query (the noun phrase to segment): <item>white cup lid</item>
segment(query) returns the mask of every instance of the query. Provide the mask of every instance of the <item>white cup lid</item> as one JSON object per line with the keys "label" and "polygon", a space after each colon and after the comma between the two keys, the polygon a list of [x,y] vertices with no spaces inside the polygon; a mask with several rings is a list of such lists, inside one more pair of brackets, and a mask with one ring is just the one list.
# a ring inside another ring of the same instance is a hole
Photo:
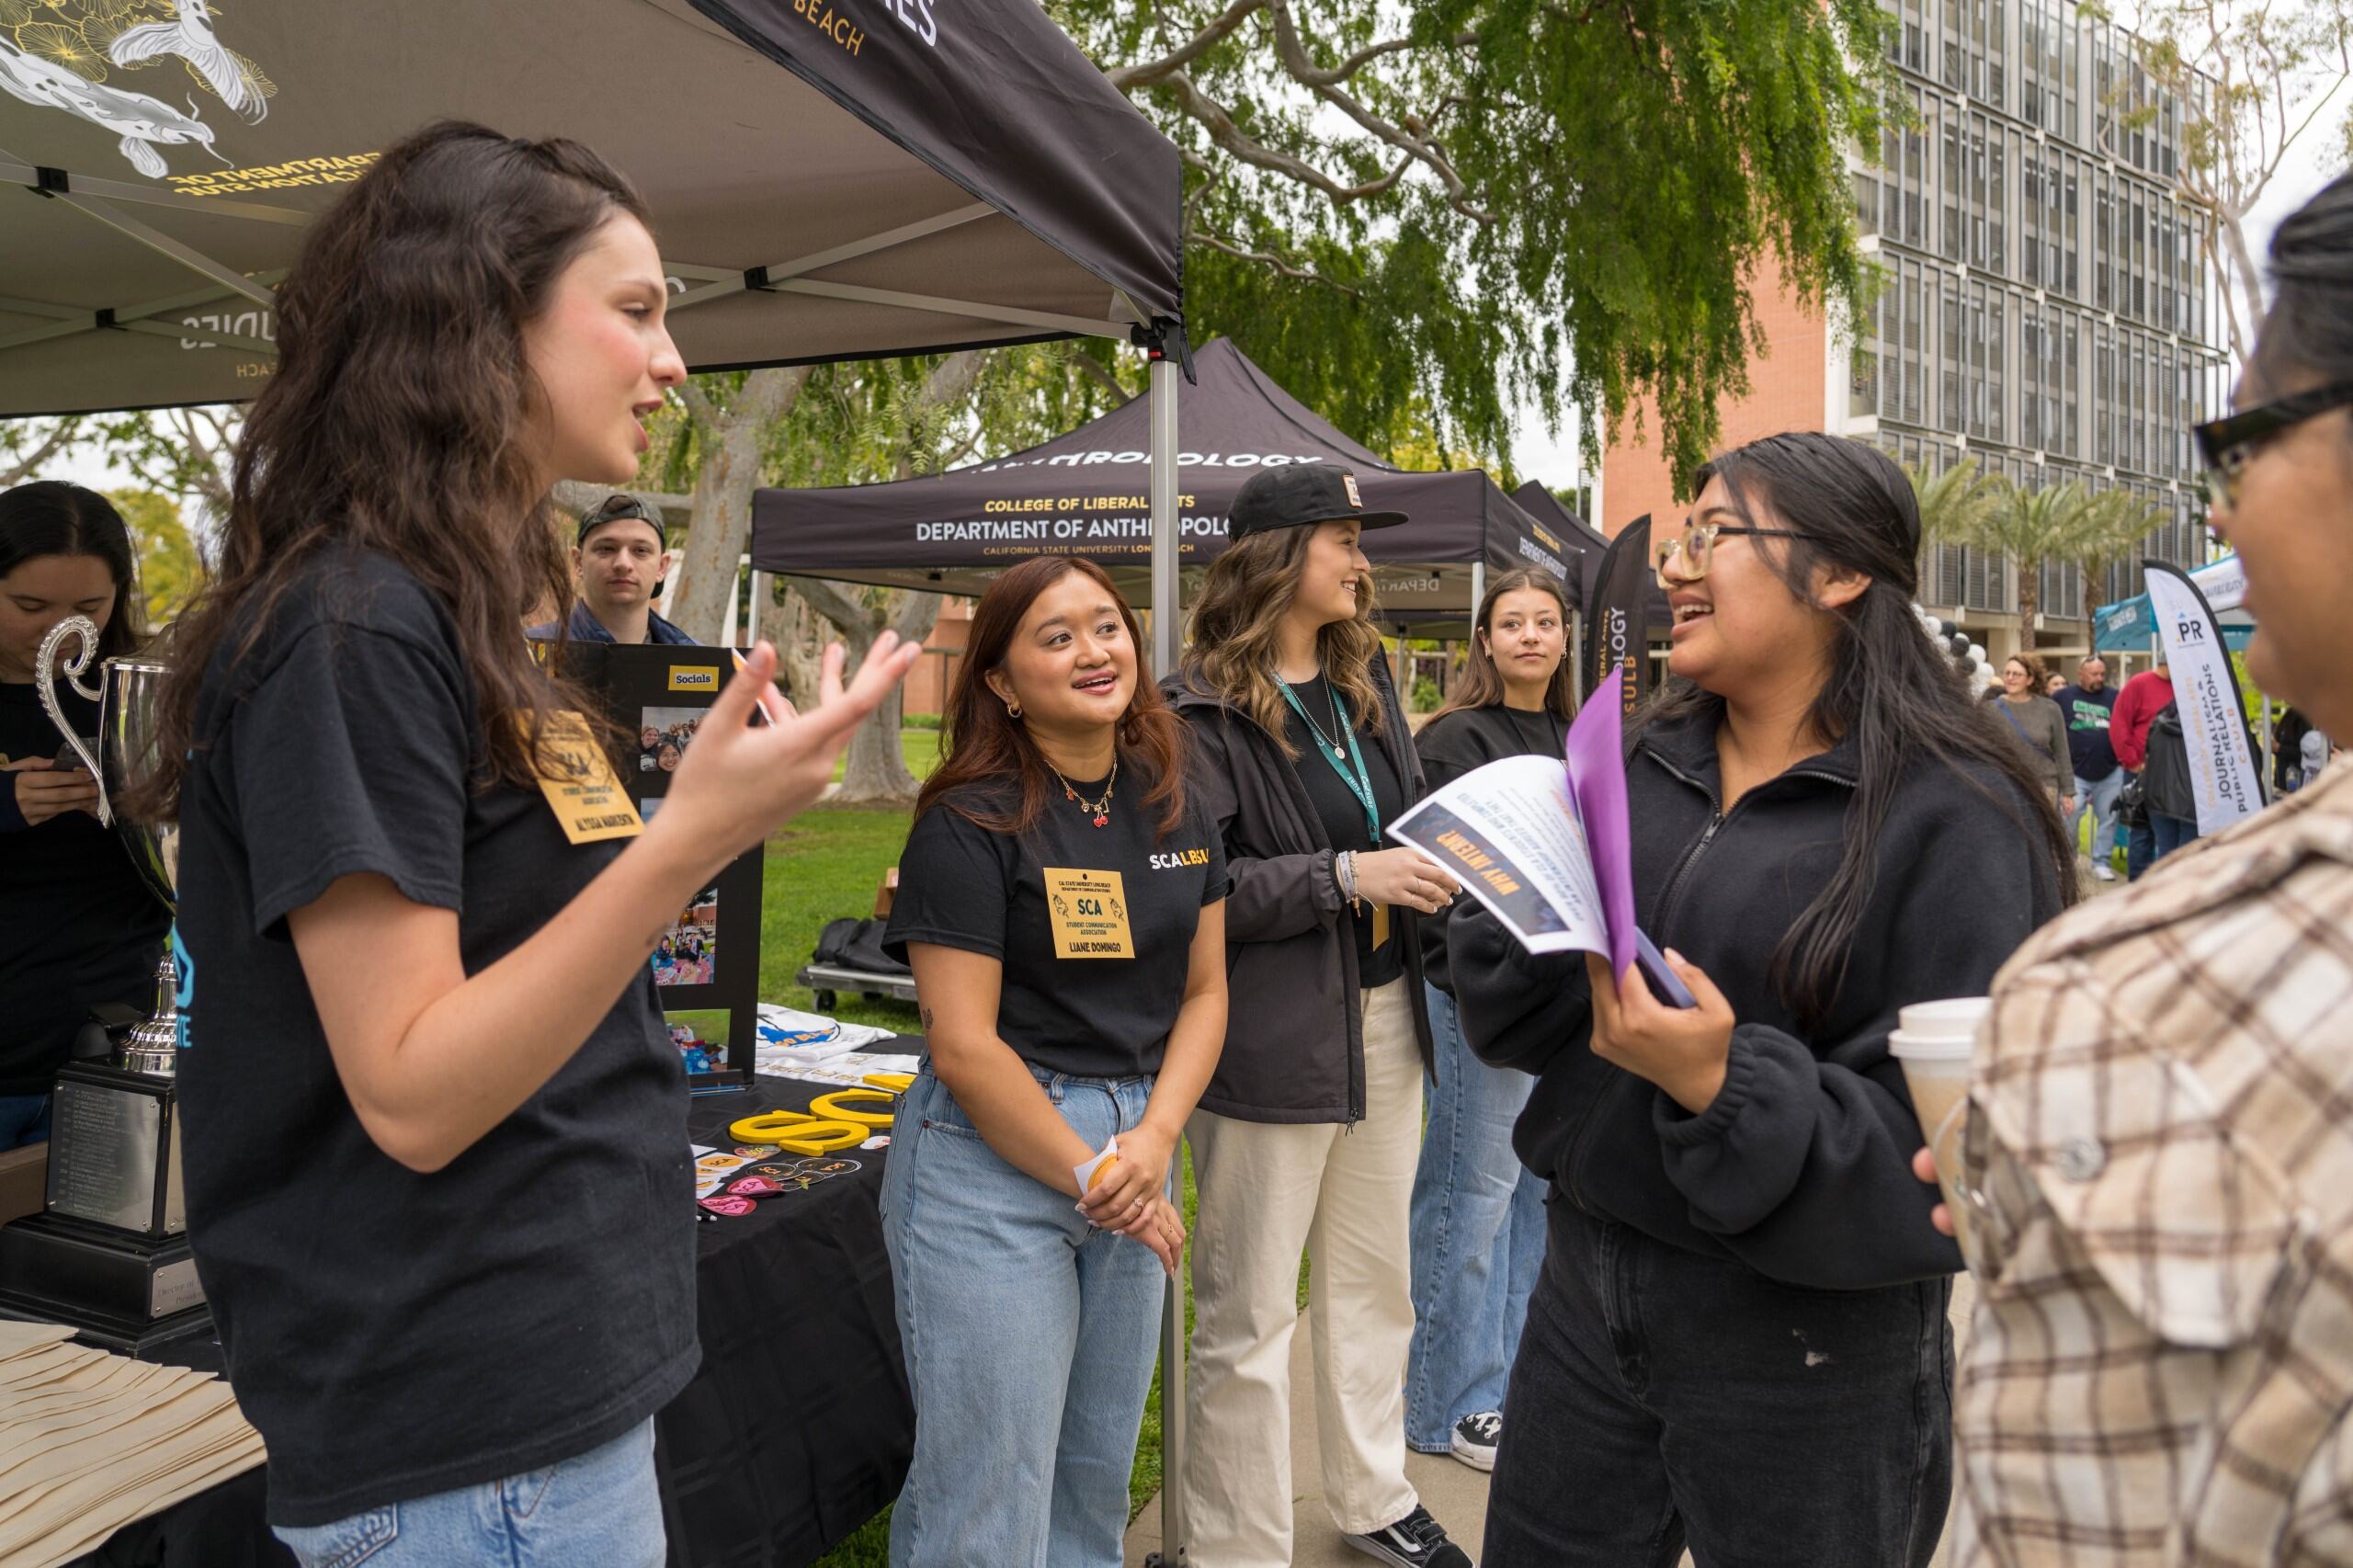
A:
{"label": "white cup lid", "polygon": [[1980,996],[1932,1001],[1907,1006],[1900,1010],[1897,1028],[1890,1037],[1890,1052],[1899,1059],[1922,1061],[1966,1059],[1972,1054],[1979,1028],[1991,1009],[1990,998]]}

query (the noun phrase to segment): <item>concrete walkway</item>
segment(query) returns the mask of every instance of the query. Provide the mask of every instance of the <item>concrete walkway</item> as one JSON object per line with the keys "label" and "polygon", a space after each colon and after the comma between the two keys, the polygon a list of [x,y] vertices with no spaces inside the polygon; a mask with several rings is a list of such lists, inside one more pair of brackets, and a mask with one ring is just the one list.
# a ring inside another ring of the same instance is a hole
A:
{"label": "concrete walkway", "polygon": [[[1345,1545],[1322,1499],[1309,1330],[1303,1316],[1293,1335],[1291,1360],[1291,1465],[1294,1492],[1294,1568],[1365,1568],[1376,1561]],[[1483,1528],[1488,1485],[1487,1476],[1449,1457],[1408,1452],[1405,1470],[1423,1505],[1474,1558]],[[1126,1538],[1126,1568],[1142,1568],[1148,1553],[1161,1550],[1160,1501],[1155,1497],[1138,1517]]]}
{"label": "concrete walkway", "polygon": [[[1321,1497],[1308,1331],[1302,1321],[1294,1335],[1291,1360],[1292,1467],[1295,1568],[1362,1568],[1375,1561],[1344,1545]],[[1484,1525],[1489,1478],[1449,1457],[1408,1453],[1406,1473],[1430,1512],[1476,1562]],[[1159,1499],[1147,1503],[1126,1536],[1125,1568],[1142,1568],[1148,1554],[1162,1549]],[[1952,1312],[1958,1351],[1966,1354],[1966,1327],[1975,1295],[1966,1274],[1956,1280]],[[1943,1568],[1949,1554],[1941,1544],[1931,1568]]]}

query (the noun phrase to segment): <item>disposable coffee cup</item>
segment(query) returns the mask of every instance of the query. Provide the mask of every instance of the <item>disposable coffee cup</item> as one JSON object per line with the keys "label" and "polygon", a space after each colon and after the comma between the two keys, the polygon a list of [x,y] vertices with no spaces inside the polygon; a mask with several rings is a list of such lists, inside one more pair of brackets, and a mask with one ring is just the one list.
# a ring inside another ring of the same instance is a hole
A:
{"label": "disposable coffee cup", "polygon": [[1990,998],[1983,996],[1918,1003],[1900,1009],[1897,1029],[1890,1036],[1890,1051],[1901,1063],[1927,1146],[1935,1157],[1939,1185],[1965,1257],[1971,1253],[1967,1206],[1961,1200],[1959,1182],[1972,1062],[1977,1034],[1991,1008]]}

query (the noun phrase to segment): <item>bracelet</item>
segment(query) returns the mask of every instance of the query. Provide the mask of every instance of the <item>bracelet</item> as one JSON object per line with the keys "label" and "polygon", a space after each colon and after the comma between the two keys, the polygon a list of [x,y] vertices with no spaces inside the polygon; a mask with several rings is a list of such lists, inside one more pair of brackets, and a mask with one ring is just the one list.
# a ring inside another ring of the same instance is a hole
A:
{"label": "bracelet", "polygon": [[1345,851],[1336,858],[1336,881],[1344,897],[1353,908],[1359,903],[1360,898],[1356,877],[1356,851]]}

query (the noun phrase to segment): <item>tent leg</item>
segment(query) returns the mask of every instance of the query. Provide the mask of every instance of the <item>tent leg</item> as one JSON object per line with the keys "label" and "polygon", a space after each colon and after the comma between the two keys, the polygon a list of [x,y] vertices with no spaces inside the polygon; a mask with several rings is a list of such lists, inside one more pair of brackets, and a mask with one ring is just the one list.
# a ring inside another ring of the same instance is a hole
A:
{"label": "tent leg", "polygon": [[[1178,453],[1178,363],[1174,358],[1155,350],[1150,360],[1150,497],[1152,519],[1151,571],[1153,660],[1154,675],[1164,676],[1176,669],[1183,625],[1179,588]],[[1162,1389],[1162,1549],[1155,1561],[1165,1568],[1176,1568],[1186,1562],[1185,1477],[1187,1334],[1181,1281],[1171,1281],[1165,1289],[1161,1339]]]}
{"label": "tent leg", "polygon": [[1154,676],[1165,676],[1176,667],[1183,622],[1179,596],[1179,529],[1177,509],[1178,471],[1178,365],[1173,358],[1155,354],[1150,362],[1150,497],[1152,519],[1151,585],[1153,614],[1153,658]]}
{"label": "tent leg", "polygon": [[1473,621],[1472,631],[1475,642],[1476,621],[1479,607],[1484,598],[1486,583],[1486,571],[1484,562],[1472,562],[1471,568],[1470,614]]}
{"label": "tent leg", "polygon": [[750,574],[750,597],[745,621],[744,639],[745,645],[756,645],[759,640],[761,616],[771,597],[769,574],[755,569]]}

